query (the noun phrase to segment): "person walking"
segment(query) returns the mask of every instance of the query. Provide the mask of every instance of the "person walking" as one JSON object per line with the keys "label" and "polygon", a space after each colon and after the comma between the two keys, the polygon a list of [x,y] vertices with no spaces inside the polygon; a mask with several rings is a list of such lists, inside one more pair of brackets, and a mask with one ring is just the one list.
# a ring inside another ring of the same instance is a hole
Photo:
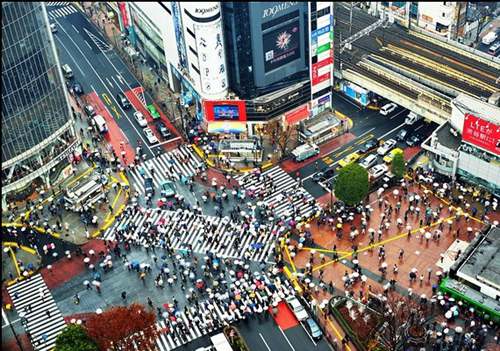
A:
{"label": "person walking", "polygon": [[122,300],[126,300],[127,295],[126,292],[127,291],[123,291],[121,294],[121,296]]}

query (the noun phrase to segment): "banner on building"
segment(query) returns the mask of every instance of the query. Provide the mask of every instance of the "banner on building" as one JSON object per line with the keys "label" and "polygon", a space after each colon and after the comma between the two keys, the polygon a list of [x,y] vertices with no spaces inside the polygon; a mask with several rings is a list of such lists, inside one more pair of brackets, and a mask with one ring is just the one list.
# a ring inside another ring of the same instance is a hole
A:
{"label": "banner on building", "polygon": [[247,118],[246,111],[246,105],[244,100],[204,100],[204,107],[206,119],[209,122],[220,122],[224,121],[233,122],[246,122]]}
{"label": "banner on building", "polygon": [[472,144],[500,156],[500,126],[468,113],[464,117],[464,123],[462,137],[462,141]]}
{"label": "banner on building", "polygon": [[286,123],[290,125],[293,124],[297,123],[309,117],[309,112],[310,114],[308,103],[305,104],[300,106],[284,114],[285,119]]}
{"label": "banner on building", "polygon": [[237,134],[242,133],[246,131],[246,123],[244,122],[218,121],[220,122],[208,122],[208,133],[212,133]]}

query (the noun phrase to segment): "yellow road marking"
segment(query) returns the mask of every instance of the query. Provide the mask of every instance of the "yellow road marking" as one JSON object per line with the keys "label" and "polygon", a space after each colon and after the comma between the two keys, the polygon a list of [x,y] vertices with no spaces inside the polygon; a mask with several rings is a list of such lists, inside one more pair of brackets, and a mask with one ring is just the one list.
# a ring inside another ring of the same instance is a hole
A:
{"label": "yellow road marking", "polygon": [[14,263],[15,268],[18,276],[20,277],[22,276],[20,270],[15,254],[11,247],[9,247],[9,251],[11,255],[12,259]]}
{"label": "yellow road marking", "polygon": [[[407,232],[399,234],[395,236],[373,244],[367,246],[358,250],[355,252],[359,253],[384,245],[387,243],[400,239],[407,236]],[[333,263],[340,261],[353,255],[353,251],[349,253],[344,255],[335,260],[331,260],[313,268],[313,272],[323,268]],[[455,216],[449,216],[451,217],[444,218],[432,223],[428,226],[424,226],[411,230],[412,234],[416,232],[426,228],[430,228],[439,224],[442,222],[450,220],[455,218]]]}
{"label": "yellow road marking", "polygon": [[289,251],[286,244],[283,244],[283,246],[285,250],[287,256],[294,272],[296,273],[297,271],[294,263],[292,259],[291,258]]}
{"label": "yellow road marking", "polygon": [[116,106],[113,105],[111,108],[114,113],[115,113],[116,117],[116,119],[120,119],[121,117],[121,116],[118,111],[116,107]]}
{"label": "yellow road marking", "polygon": [[322,158],[323,162],[327,164],[328,165],[329,165],[334,162],[330,157],[327,156]]}
{"label": "yellow road marking", "polygon": [[[339,340],[342,340],[343,338],[339,331],[338,330],[334,325],[331,320],[327,317],[325,317],[337,336]],[[346,349],[350,351],[351,349],[349,345],[346,345]]]}
{"label": "yellow road marking", "polygon": [[[333,253],[336,251],[326,249],[318,248],[303,247],[302,250],[306,250],[310,251],[314,250],[320,252],[329,253]],[[347,254],[351,252],[346,251],[342,251],[336,250],[337,253]]]}
{"label": "yellow road marking", "polygon": [[106,93],[102,93],[103,100],[107,103],[105,104],[112,105],[111,99],[109,97]]}

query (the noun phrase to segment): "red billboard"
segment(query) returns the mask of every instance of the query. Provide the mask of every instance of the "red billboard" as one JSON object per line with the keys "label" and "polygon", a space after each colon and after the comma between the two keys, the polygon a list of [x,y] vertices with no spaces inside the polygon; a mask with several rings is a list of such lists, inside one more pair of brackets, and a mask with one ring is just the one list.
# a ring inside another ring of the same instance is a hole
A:
{"label": "red billboard", "polygon": [[125,2],[119,2],[118,5],[121,13],[123,25],[126,28],[130,27],[129,26],[128,21],[127,10],[126,6],[127,6]]}
{"label": "red billboard", "polygon": [[312,65],[312,84],[315,85],[327,79],[330,79],[330,72],[325,73],[318,77],[320,68],[321,68],[333,63],[333,57],[329,57],[325,59]]}
{"label": "red billboard", "polygon": [[299,122],[309,117],[309,107],[307,103],[303,105],[288,112],[284,113],[286,123],[289,124],[294,124]]}
{"label": "red billboard", "polygon": [[204,105],[206,120],[210,122],[246,122],[247,118],[245,100],[208,100],[204,101]]}
{"label": "red billboard", "polygon": [[464,121],[462,140],[498,155],[500,155],[500,126],[470,114],[465,114]]}

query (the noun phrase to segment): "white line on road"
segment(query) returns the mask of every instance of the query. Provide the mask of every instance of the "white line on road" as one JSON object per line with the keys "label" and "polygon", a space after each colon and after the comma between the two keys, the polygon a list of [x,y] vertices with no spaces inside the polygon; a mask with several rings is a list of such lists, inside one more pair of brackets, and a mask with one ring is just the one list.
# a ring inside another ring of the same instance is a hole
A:
{"label": "white line on road", "polygon": [[402,113],[407,111],[408,110],[404,109],[400,111],[399,112],[389,118],[391,120],[396,117],[400,115]]}
{"label": "white line on road", "polygon": [[420,126],[415,129],[415,131],[417,131],[425,125],[423,124],[420,125]]}
{"label": "white line on road", "polygon": [[269,351],[271,351],[271,349],[268,345],[263,336],[260,332],[259,335],[261,338],[263,342]]}
{"label": "white line on road", "polygon": [[[125,117],[129,122],[132,127],[136,132],[138,137],[143,141],[143,145],[148,149],[153,156],[155,155],[144,138],[144,136],[139,132],[134,124],[126,113],[121,106],[117,102],[114,95],[113,95],[100,76],[88,59],[84,54],[80,48],[73,39],[69,35],[61,25],[61,28],[63,31],[69,38],[80,53],[83,58],[88,64],[109,94],[111,99],[116,103]],[[108,57],[103,53],[106,58]],[[56,22],[60,25],[58,21]]]}
{"label": "white line on road", "polygon": [[175,137],[177,138],[170,139],[161,143],[156,144],[150,147],[153,148],[158,147],[165,144],[181,139],[181,137]]}
{"label": "white line on road", "polygon": [[66,51],[74,63],[72,66],[77,68],[78,70],[81,74],[83,76],[85,75],[79,66],[76,60],[71,54],[70,52],[63,43],[61,39],[59,38],[60,37],[54,36],[60,43],[62,46]]}
{"label": "white line on road", "polygon": [[281,327],[278,326],[279,329],[283,335],[284,339],[285,338],[292,350],[292,351],[296,351],[295,350],[289,339],[287,337]]}
{"label": "white line on road", "polygon": [[302,322],[300,323],[302,327],[310,339],[316,348],[317,344],[316,343],[305,327]]}
{"label": "white line on road", "polygon": [[111,77],[111,78],[118,88],[120,86],[114,76]]}
{"label": "white line on road", "polygon": [[92,46],[84,39],[84,41],[91,50],[92,50]]}
{"label": "white line on road", "polygon": [[111,87],[113,88],[113,86],[108,77],[106,77],[106,80],[110,86]]}
{"label": "white line on road", "polygon": [[80,33],[76,27],[72,24],[73,29],[78,33]]}
{"label": "white line on road", "polygon": [[372,128],[366,131],[360,135],[356,137],[353,141],[354,141],[361,138],[365,135],[369,133],[375,129],[375,127]]}
{"label": "white line on road", "polygon": [[4,309],[2,307],[2,317],[5,323],[6,324],[1,327],[4,328],[2,327],[7,326],[9,325],[9,321],[6,314]]}
{"label": "white line on road", "polygon": [[119,81],[124,85],[126,85],[126,83],[124,79],[121,75],[122,74],[117,74],[116,76]]}
{"label": "white line on road", "polygon": [[403,123],[386,133],[378,138],[378,140],[380,140],[384,138],[386,136],[392,133],[400,128],[405,125],[407,124],[403,122]]}

